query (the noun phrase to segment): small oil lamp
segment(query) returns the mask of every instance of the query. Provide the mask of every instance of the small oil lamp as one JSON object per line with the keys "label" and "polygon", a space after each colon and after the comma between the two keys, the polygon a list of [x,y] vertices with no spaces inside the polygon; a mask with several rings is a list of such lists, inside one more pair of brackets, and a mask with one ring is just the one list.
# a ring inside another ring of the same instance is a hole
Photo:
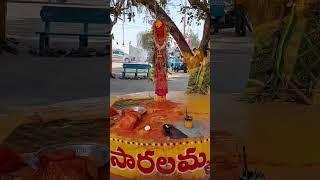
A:
{"label": "small oil lamp", "polygon": [[186,109],[186,114],[184,124],[185,128],[187,128],[191,129],[193,127],[193,123],[192,120],[193,120],[192,116],[188,115],[187,108]]}

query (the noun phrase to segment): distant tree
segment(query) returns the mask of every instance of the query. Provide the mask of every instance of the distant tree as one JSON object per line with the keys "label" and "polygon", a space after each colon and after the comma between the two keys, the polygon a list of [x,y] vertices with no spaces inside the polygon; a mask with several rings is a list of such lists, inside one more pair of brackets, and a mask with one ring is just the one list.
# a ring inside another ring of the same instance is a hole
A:
{"label": "distant tree", "polygon": [[128,20],[133,21],[136,13],[142,13],[144,9],[146,14],[150,14],[152,18],[160,17],[164,19],[168,26],[169,32],[173,38],[174,38],[182,52],[188,54],[193,54],[192,50],[189,46],[180,30],[170,16],[167,6],[170,4],[176,6],[180,6],[180,13],[185,14],[187,18],[185,23],[191,24],[193,21],[200,25],[204,21],[203,34],[200,44],[198,48],[204,51],[208,48],[210,36],[210,13],[208,0],[188,0],[188,4],[182,5],[180,1],[160,0],[111,0],[113,8],[112,12],[113,18],[113,24],[116,24],[118,19],[123,18],[123,13],[125,13]]}
{"label": "distant tree", "polygon": [[190,37],[191,43],[191,48],[193,49],[194,48],[198,48],[200,44],[200,41],[197,34],[195,34],[192,30],[188,35],[189,39]]}
{"label": "distant tree", "polygon": [[150,31],[142,31],[144,32],[140,32],[137,36],[138,46],[139,46],[144,49],[144,50],[149,51],[154,48],[152,47],[154,46],[152,32]]}

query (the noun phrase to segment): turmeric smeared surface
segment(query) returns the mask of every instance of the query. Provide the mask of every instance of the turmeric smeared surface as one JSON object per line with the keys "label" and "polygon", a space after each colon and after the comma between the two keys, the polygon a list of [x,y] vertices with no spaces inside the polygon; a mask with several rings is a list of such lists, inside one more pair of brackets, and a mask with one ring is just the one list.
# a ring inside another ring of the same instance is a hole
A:
{"label": "turmeric smeared surface", "polygon": [[[111,132],[117,135],[127,137],[134,137],[143,139],[158,140],[164,140],[167,138],[163,135],[162,128],[163,124],[175,124],[180,121],[184,121],[185,113],[185,105],[181,103],[177,103],[170,101],[166,101],[162,102],[152,101],[153,102],[147,101],[149,102],[140,102],[134,105],[144,107],[147,111],[139,120],[135,121],[135,127],[130,129],[121,127],[122,121],[126,121],[126,117],[122,115],[122,116],[119,115],[115,116],[116,121],[115,125],[111,127]],[[150,126],[150,130],[146,131],[145,128],[146,126]]]}

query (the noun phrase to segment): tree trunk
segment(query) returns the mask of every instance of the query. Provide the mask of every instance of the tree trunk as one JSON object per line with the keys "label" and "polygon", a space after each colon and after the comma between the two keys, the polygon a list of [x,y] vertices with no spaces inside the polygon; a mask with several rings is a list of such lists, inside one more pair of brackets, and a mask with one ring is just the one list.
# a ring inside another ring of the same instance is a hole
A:
{"label": "tree trunk", "polygon": [[5,40],[6,36],[6,21],[7,5],[7,0],[0,0],[0,42]]}
{"label": "tree trunk", "polygon": [[138,0],[138,4],[139,3],[143,5],[149,10],[153,13],[158,17],[162,17],[166,22],[168,26],[169,31],[172,37],[174,38],[178,45],[181,51],[181,52],[190,54],[194,54],[193,53],[191,49],[185,39],[185,38],[181,32],[173,21],[167,14],[163,9],[156,1],[157,0]]}
{"label": "tree trunk", "polygon": [[203,35],[199,48],[204,51],[207,50],[210,40],[210,18],[211,20],[210,16],[207,16],[207,18],[205,20],[203,31]]}

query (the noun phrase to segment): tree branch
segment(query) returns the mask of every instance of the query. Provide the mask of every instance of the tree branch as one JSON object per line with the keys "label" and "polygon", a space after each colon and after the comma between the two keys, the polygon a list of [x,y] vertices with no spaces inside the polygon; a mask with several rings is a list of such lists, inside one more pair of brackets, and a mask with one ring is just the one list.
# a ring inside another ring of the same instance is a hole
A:
{"label": "tree branch", "polygon": [[158,4],[156,0],[137,0],[138,3],[144,5],[148,10],[156,15],[156,16],[161,17],[166,21],[168,28],[169,32],[173,38],[174,38],[178,45],[181,51],[181,52],[186,53],[193,54],[192,50],[191,49],[186,41],[184,37],[179,29],[173,21],[167,14],[162,7]]}
{"label": "tree branch", "polygon": [[210,16],[207,16],[205,20],[204,26],[203,29],[203,33],[202,40],[201,40],[199,48],[203,50],[203,51],[207,50],[210,40],[210,18],[211,20]]}
{"label": "tree branch", "polygon": [[210,15],[210,10],[208,5],[209,4],[205,2],[207,1],[203,2],[199,1],[201,0],[188,0],[188,1],[192,7],[196,6],[197,7],[202,10],[202,11],[206,13],[206,15]]}
{"label": "tree branch", "polygon": [[206,7],[207,6],[208,8],[209,5],[207,0],[203,0]]}
{"label": "tree branch", "polygon": [[117,23],[118,19],[118,15],[115,15],[114,13],[114,20],[112,22],[112,26],[113,26]]}
{"label": "tree branch", "polygon": [[[178,45],[181,51],[181,52],[186,53],[193,54],[193,53],[187,42],[185,38],[177,26],[161,6],[156,0],[136,0],[135,2],[145,7],[149,12],[157,17],[159,17],[163,18],[166,22],[167,23],[169,32],[173,38],[174,38]],[[207,0],[188,0],[189,2],[193,7],[194,10],[196,7],[205,13],[205,22],[203,31],[203,35],[199,48],[202,50],[206,50],[208,47],[210,36],[210,12],[209,8],[207,4]],[[114,10],[114,14],[115,18],[112,25],[116,24],[116,23],[120,16],[123,9],[122,8],[123,5],[125,0],[121,0],[117,1],[116,6]]]}
{"label": "tree branch", "polygon": [[113,9],[114,19],[112,23],[113,26],[117,23],[118,17],[121,13],[122,11],[126,9],[127,8],[122,8],[124,4],[125,0],[120,0],[116,2],[114,7]]}

